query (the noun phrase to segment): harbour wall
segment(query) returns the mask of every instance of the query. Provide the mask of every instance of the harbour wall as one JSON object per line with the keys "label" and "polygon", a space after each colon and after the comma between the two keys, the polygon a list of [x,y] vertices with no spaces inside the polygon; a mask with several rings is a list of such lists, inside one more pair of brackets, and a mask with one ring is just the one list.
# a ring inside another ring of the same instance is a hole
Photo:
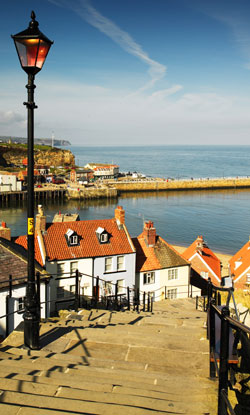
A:
{"label": "harbour wall", "polygon": [[80,187],[76,189],[67,189],[66,195],[65,195],[67,199],[74,199],[83,200],[89,199],[110,198],[116,198],[118,194],[117,189],[115,188],[82,188]]}
{"label": "harbour wall", "polygon": [[183,180],[164,180],[160,179],[129,181],[116,181],[109,182],[109,186],[113,186],[117,189],[118,193],[133,191],[134,192],[144,191],[179,190],[202,190],[225,189],[229,189],[246,188],[250,188],[250,178],[217,178],[213,179],[205,179]]}

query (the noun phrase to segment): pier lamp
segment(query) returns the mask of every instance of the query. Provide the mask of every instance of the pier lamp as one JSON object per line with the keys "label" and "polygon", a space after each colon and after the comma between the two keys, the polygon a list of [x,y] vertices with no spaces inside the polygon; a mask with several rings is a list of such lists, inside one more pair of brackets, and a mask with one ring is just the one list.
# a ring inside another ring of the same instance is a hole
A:
{"label": "pier lamp", "polygon": [[34,91],[35,87],[34,82],[35,76],[42,68],[50,48],[53,42],[48,39],[38,28],[39,24],[36,20],[35,11],[31,11],[31,20],[27,29],[21,32],[11,36],[13,38],[22,69],[28,74],[28,84],[26,85],[27,91],[28,101],[23,103],[27,108],[28,167],[27,209],[28,267],[28,277],[25,301],[24,324],[24,344],[31,349],[39,349],[39,304],[36,290],[35,271],[34,226],[34,109],[37,108],[34,101]]}

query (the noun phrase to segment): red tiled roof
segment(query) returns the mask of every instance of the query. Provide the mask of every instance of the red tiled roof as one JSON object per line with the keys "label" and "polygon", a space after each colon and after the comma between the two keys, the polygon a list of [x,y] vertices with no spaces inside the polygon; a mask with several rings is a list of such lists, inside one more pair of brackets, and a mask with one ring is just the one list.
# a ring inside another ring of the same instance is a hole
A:
{"label": "red tiled roof", "polygon": [[[42,266],[44,266],[41,254],[37,237],[37,233],[35,236],[35,258],[38,263]],[[20,236],[15,239],[15,243],[19,245],[20,245],[27,250],[27,236],[25,235],[21,235],[23,236]]]}
{"label": "red tiled roof", "polygon": [[[221,278],[221,270],[220,261],[219,259],[207,245],[203,242],[203,246],[201,250],[201,256],[204,261],[216,275],[220,278]],[[197,248],[197,240],[199,237],[181,254],[188,260],[190,260],[195,253],[197,253],[196,246]]]}
{"label": "red tiled roof", "polygon": [[162,238],[158,236],[156,238],[156,242],[154,246],[148,246],[144,238],[144,232],[136,238],[132,238],[132,240],[136,249],[136,272],[140,272],[156,270],[186,265],[189,265],[188,261],[180,254],[169,244]]}
{"label": "red tiled roof", "polygon": [[[52,223],[47,225],[46,233],[43,234],[43,238],[47,257],[49,261],[56,260],[62,260],[78,258],[84,258],[108,256],[131,253],[135,252],[124,229],[118,227],[115,219],[105,219],[103,220],[94,220],[84,221],[66,222]],[[80,238],[80,242],[78,246],[68,246],[65,234],[70,229],[75,231]],[[95,232],[99,226],[103,228],[109,233],[109,243],[100,243]],[[24,236],[17,238],[16,242],[24,246],[25,238]],[[37,260],[40,262],[38,258],[38,253],[36,249]]]}
{"label": "red tiled roof", "polygon": [[[235,275],[235,279],[241,275],[246,269],[250,267],[250,241],[247,241],[247,243],[230,259],[229,263],[231,271],[231,273]],[[235,269],[235,262],[242,262],[242,264],[240,265]]]}

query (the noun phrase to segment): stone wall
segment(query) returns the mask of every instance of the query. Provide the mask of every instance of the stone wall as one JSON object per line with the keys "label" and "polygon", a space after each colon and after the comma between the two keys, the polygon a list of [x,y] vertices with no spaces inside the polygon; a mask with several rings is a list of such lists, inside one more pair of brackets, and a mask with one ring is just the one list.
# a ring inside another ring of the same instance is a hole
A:
{"label": "stone wall", "polygon": [[191,190],[214,189],[239,188],[246,188],[250,187],[250,178],[231,178],[229,179],[225,178],[217,179],[183,180],[173,180],[169,181],[160,179],[152,180],[130,181],[123,181],[109,182],[109,185],[116,188],[119,192],[140,191],[180,190]]}

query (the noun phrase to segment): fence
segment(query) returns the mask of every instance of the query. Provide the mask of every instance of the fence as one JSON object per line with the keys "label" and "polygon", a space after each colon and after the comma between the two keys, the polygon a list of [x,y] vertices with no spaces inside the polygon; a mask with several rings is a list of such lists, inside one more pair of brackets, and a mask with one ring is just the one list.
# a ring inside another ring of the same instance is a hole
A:
{"label": "fence", "polygon": [[[250,392],[250,385],[248,384],[250,377],[250,328],[240,323],[233,292],[233,288],[228,288],[216,287],[208,280],[208,288],[207,297],[203,297],[200,301],[196,298],[196,308],[201,306],[204,311],[207,311],[207,336],[209,340],[209,354],[210,376],[211,379],[218,377],[218,415],[233,415],[250,413],[250,400],[246,398]],[[238,399],[238,403],[234,409],[230,401],[228,395],[229,390],[234,390]],[[230,317],[229,300],[233,300],[235,314],[235,318]],[[221,299],[220,292],[227,292],[227,296],[226,305],[221,305]],[[239,407],[241,412],[234,412],[239,410]]]}
{"label": "fence", "polygon": [[[41,319],[41,309],[44,309],[43,317],[47,319],[50,315],[57,314],[61,308],[66,308],[73,309],[77,312],[79,308],[93,308],[110,309],[119,311],[123,308],[132,309],[138,312],[143,311],[153,312],[153,296],[148,293],[148,296],[144,293],[142,299],[139,291],[133,287],[126,287],[122,288],[123,293],[119,293],[119,289],[118,282],[112,283],[106,281],[98,277],[94,277],[90,275],[81,273],[77,269],[73,274],[69,273],[53,274],[42,274],[42,281],[45,285],[44,301],[41,301],[41,276],[39,272],[36,273],[37,313]],[[13,322],[9,325],[11,316],[12,320],[16,314],[23,314],[25,310],[24,306],[13,311],[13,305],[11,301],[13,298],[13,285],[21,284],[26,285],[27,278],[19,278],[13,279],[10,274],[9,280],[1,281],[1,284],[8,284],[7,289],[8,293],[5,297],[5,314],[0,315],[0,324],[5,318],[5,336],[8,336],[15,326]],[[60,299],[56,294],[54,299],[48,292],[48,286],[56,288],[60,286],[54,281],[64,281],[70,279],[75,279],[74,292],[70,292],[63,289],[61,292],[62,296]],[[92,295],[84,295],[80,293],[80,278],[85,276],[92,279],[93,283],[92,288]],[[112,286],[114,293],[104,293],[100,294],[100,282],[102,282],[104,287],[108,284]]]}

